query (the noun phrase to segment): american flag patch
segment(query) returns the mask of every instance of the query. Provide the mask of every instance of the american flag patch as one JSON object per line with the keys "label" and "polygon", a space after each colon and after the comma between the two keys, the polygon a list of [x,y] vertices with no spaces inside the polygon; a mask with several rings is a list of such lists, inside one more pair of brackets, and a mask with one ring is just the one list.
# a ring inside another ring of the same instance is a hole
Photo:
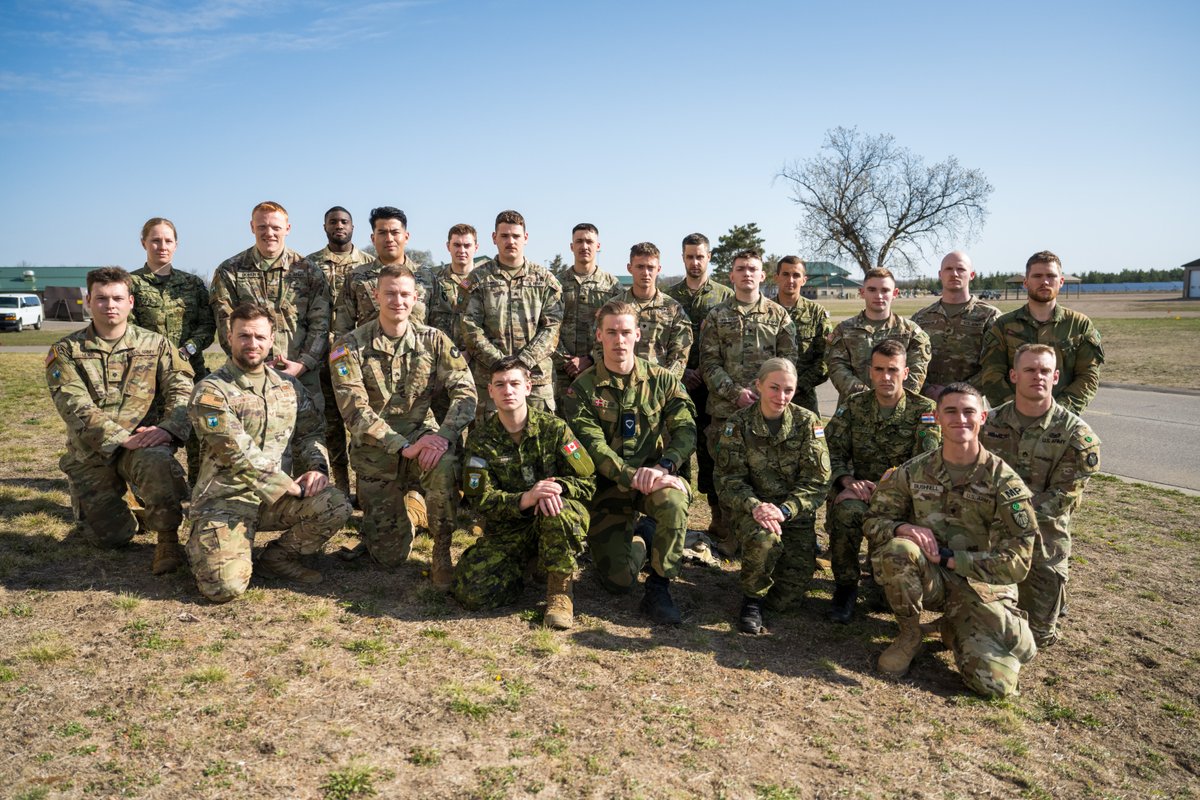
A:
{"label": "american flag patch", "polygon": [[57,354],[54,348],[51,348],[48,353],[45,359],[45,366],[48,367],[56,360]]}
{"label": "american flag patch", "polygon": [[344,345],[340,345],[331,351],[329,358],[330,362],[333,362],[345,356],[347,351]]}

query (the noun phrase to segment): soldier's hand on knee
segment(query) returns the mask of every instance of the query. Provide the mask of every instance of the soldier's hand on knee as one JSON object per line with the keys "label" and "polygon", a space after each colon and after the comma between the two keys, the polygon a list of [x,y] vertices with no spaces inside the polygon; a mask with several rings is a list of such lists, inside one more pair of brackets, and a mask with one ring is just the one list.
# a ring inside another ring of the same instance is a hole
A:
{"label": "soldier's hand on knee", "polygon": [[648,494],[664,489],[675,489],[679,491],[686,491],[684,482],[680,477],[667,474],[664,473],[651,484]]}
{"label": "soldier's hand on knee", "polygon": [[324,490],[329,484],[329,479],[326,474],[318,471],[310,471],[303,474],[296,479],[296,483],[304,490],[301,496],[312,496]]}
{"label": "soldier's hand on knee", "polygon": [[156,426],[142,426],[135,429],[134,433],[121,444],[123,448],[131,450],[164,445],[171,441],[171,436],[168,432]]}
{"label": "soldier's hand on knee", "polygon": [[652,467],[641,467],[636,470],[631,483],[633,489],[643,494],[650,494],[653,490],[653,486],[658,479],[666,474],[665,470]]}
{"label": "soldier's hand on knee", "polygon": [[550,495],[552,496],[542,498],[538,501],[537,510],[540,515],[551,517],[559,515],[563,509],[563,503],[560,495]]}
{"label": "soldier's hand on knee", "polygon": [[778,535],[782,535],[782,523],[785,519],[782,510],[774,504],[764,502],[755,507],[752,513],[752,517],[761,527]]}
{"label": "soldier's hand on knee", "polygon": [[904,523],[895,530],[895,537],[909,540],[915,543],[927,558],[936,562],[938,558],[938,545],[935,534],[929,528],[908,523]]}
{"label": "soldier's hand on knee", "polygon": [[522,510],[526,510],[535,506],[541,507],[541,501],[548,498],[558,499],[561,511],[561,500],[562,486],[552,479],[545,479],[538,482],[528,490],[522,494],[519,505]]}

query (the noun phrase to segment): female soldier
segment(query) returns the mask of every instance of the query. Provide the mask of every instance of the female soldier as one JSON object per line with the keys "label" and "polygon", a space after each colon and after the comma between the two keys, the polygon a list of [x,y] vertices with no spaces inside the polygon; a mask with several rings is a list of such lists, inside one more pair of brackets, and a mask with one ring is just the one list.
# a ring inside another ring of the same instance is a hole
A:
{"label": "female soldier", "polygon": [[740,585],[744,597],[740,614],[740,630],[757,635],[763,627],[762,608],[765,599],[773,610],[781,611],[803,594],[815,569],[815,510],[824,497],[830,477],[830,463],[820,418],[803,407],[790,403],[797,389],[797,373],[792,360],[772,357],[761,366],[755,385],[759,401],[732,414],[721,432],[716,457],[715,485],[722,505],[732,511],[731,525],[742,546]]}

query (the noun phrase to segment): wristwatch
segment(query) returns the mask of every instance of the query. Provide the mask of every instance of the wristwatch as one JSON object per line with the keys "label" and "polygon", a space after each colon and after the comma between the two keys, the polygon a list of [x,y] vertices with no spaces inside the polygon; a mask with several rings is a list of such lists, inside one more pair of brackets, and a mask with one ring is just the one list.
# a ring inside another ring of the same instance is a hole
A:
{"label": "wristwatch", "polygon": [[793,515],[791,509],[785,505],[780,505],[779,508],[784,518],[785,522],[791,519]]}
{"label": "wristwatch", "polygon": [[954,557],[954,551],[947,547],[941,546],[943,547],[939,547],[938,554],[939,557],[938,562],[938,566],[946,567],[947,561]]}
{"label": "wristwatch", "polygon": [[180,348],[181,355],[186,359],[188,359],[196,354],[197,350],[194,342],[189,342]]}
{"label": "wristwatch", "polygon": [[675,466],[674,462],[667,458],[663,458],[658,462],[658,466],[665,470],[668,474],[673,475],[675,474]]}

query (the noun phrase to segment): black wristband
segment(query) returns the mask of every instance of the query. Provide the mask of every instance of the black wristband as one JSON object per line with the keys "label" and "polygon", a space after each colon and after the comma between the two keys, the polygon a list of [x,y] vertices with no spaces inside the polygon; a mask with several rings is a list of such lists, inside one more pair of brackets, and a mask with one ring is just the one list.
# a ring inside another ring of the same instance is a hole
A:
{"label": "black wristband", "polygon": [[954,557],[954,551],[947,547],[941,546],[938,551],[939,558],[938,563],[939,566],[946,567],[948,560]]}
{"label": "black wristband", "polygon": [[780,505],[779,508],[784,518],[785,522],[790,520],[793,515],[790,509],[785,505]]}
{"label": "black wristband", "polygon": [[668,474],[673,475],[675,474],[675,467],[674,462],[667,458],[663,458],[658,462],[658,466],[665,470]]}

